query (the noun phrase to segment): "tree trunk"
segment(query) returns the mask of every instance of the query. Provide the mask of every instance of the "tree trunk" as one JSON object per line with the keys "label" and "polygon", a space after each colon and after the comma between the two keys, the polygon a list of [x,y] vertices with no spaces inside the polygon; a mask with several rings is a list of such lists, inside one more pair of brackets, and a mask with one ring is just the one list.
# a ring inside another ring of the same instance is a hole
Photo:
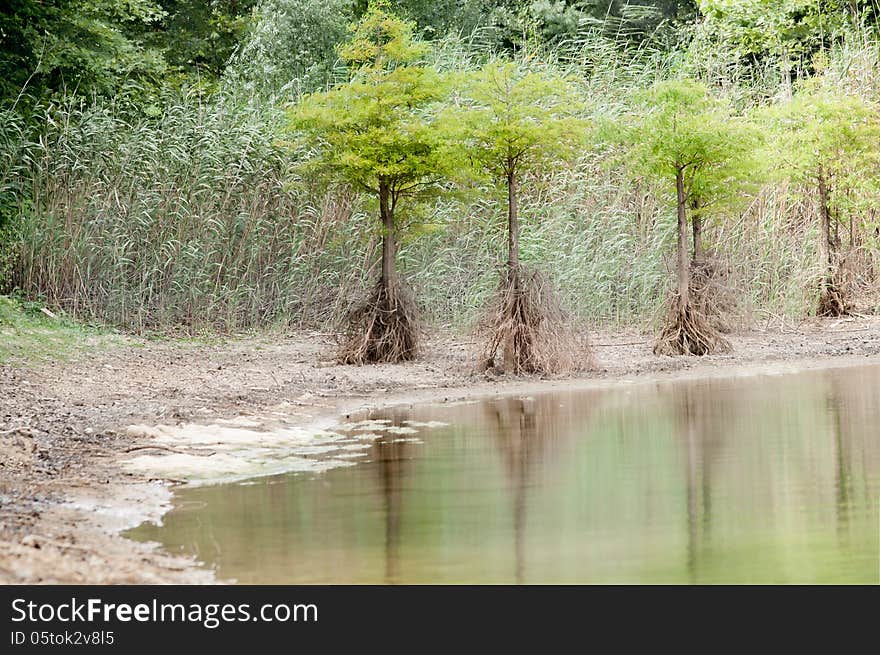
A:
{"label": "tree trunk", "polygon": [[837,253],[840,246],[836,220],[834,226],[834,233],[832,233],[832,219],[829,202],[829,191],[824,169],[820,166],[817,179],[820,204],[819,237],[819,253],[822,265],[824,269],[821,284],[821,289],[817,313],[822,316],[839,316],[847,313],[847,306],[837,281],[840,264],[839,258]]}
{"label": "tree trunk", "polygon": [[508,199],[508,267],[512,282],[517,288],[519,285],[519,232],[516,177],[515,171],[510,170],[507,175]]}
{"label": "tree trunk", "polygon": [[387,290],[397,279],[396,261],[396,240],[394,220],[389,187],[386,182],[380,182],[379,191],[380,214],[383,227],[383,240],[381,281]]}
{"label": "tree trunk", "polygon": [[[519,263],[519,230],[516,181],[516,174],[511,165],[507,173],[508,201],[508,281],[509,286],[508,293],[512,294],[512,303],[507,310],[513,313],[512,320],[516,323],[517,315],[520,310],[519,295],[521,285]],[[517,368],[517,356],[516,347],[512,331],[505,340],[503,350],[503,366],[505,371],[514,372]]]}
{"label": "tree trunk", "polygon": [[693,256],[692,258],[695,263],[700,263],[703,259],[704,250],[702,240],[702,217],[695,213],[692,217],[693,243]]}
{"label": "tree trunk", "polygon": [[677,260],[678,290],[679,300],[679,311],[683,314],[689,303],[689,285],[690,281],[687,243],[688,239],[687,228],[686,199],[684,187],[684,177],[683,170],[678,170],[676,176],[678,231]]}
{"label": "tree trunk", "polygon": [[829,191],[823,169],[820,166],[818,178],[818,185],[820,204],[819,239],[819,252],[821,263],[824,269],[823,278],[823,286],[830,287],[833,283],[833,266],[832,251],[831,226],[831,217],[829,205]]}
{"label": "tree trunk", "polygon": [[841,248],[841,241],[839,231],[839,227],[840,223],[839,220],[829,220],[829,224],[833,224],[833,231],[832,248],[835,253],[839,252]]}

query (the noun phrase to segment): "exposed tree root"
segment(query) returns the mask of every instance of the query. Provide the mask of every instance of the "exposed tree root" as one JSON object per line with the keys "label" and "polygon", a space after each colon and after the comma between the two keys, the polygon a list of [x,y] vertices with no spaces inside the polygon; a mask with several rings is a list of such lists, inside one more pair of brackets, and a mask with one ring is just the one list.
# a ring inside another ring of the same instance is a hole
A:
{"label": "exposed tree root", "polygon": [[729,286],[729,267],[720,259],[713,257],[706,257],[698,261],[691,261],[690,301],[695,311],[706,318],[713,328],[723,334],[729,334],[735,329],[734,321],[738,307],[738,303],[734,289]]}
{"label": "exposed tree root", "polygon": [[837,317],[846,315],[850,313],[850,307],[841,288],[837,285],[833,283],[828,283],[823,286],[818,303],[817,310],[817,315],[825,317]]}
{"label": "exposed tree root", "polygon": [[480,363],[484,370],[493,369],[513,374],[553,374],[585,369],[592,366],[592,358],[587,338],[572,327],[570,318],[563,308],[548,279],[538,271],[525,271],[521,268],[503,275],[498,291],[489,304],[478,328],[488,342]]}
{"label": "exposed tree root", "polygon": [[393,363],[412,360],[416,355],[419,332],[418,309],[408,290],[398,281],[387,284],[380,280],[365,301],[349,313],[347,328],[339,344],[338,361],[343,364]]}
{"label": "exposed tree root", "polygon": [[654,347],[654,353],[660,355],[696,355],[701,356],[731,351],[731,345],[712,324],[710,319],[702,313],[691,303],[686,304],[682,308],[678,294],[672,299],[663,328]]}

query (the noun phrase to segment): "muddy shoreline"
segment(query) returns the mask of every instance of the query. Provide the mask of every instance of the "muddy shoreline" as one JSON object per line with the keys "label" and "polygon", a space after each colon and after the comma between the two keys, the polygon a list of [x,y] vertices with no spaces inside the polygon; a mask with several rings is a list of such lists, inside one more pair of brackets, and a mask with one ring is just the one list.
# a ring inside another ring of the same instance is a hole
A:
{"label": "muddy shoreline", "polygon": [[474,344],[449,335],[433,334],[419,360],[405,364],[359,367],[334,365],[330,335],[303,333],[278,337],[239,338],[213,343],[159,341],[125,338],[70,361],[19,367],[0,366],[0,583],[209,583],[215,579],[192,560],[163,553],[159,548],[122,538],[120,531],[146,520],[159,520],[171,500],[169,476],[132,461],[155,461],[170,454],[201,455],[205,444],[175,442],[173,435],[158,439],[155,426],[216,425],[259,419],[262,430],[273,425],[321,427],[334,419],[373,407],[424,402],[454,402],[505,393],[524,393],[713,376],[775,374],[815,368],[880,364],[880,317],[860,317],[834,320],[810,320],[798,326],[730,335],[734,353],[703,358],[663,358],[652,354],[650,336],[634,332],[593,334],[596,369],[572,377],[552,379],[514,379],[475,372]]}

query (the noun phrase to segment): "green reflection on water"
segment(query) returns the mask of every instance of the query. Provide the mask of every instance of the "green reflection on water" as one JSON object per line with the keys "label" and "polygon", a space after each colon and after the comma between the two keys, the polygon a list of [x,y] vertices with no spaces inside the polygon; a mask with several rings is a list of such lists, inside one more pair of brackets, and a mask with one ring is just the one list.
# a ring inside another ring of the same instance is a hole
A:
{"label": "green reflection on water", "polygon": [[247,583],[595,583],[880,582],[880,366],[793,375],[632,385],[611,390],[561,393],[460,405],[376,413],[369,418],[448,422],[448,427],[420,430],[417,442],[393,433],[373,441],[359,465],[318,474],[293,474],[234,484],[180,490],[162,528],[147,524],[129,533],[135,538],[159,541],[172,551],[194,554],[224,577]]}

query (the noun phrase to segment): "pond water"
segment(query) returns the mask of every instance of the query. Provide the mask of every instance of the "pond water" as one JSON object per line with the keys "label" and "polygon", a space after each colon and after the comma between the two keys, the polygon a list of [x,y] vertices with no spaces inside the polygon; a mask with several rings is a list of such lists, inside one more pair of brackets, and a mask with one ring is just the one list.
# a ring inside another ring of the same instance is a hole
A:
{"label": "pond water", "polygon": [[227,484],[180,489],[162,527],[146,524],[128,533],[134,538],[161,542],[168,550],[195,555],[222,578],[247,583],[706,583],[880,583],[880,365],[784,375],[632,384],[608,389],[505,398],[474,403],[373,412],[364,423],[343,425],[349,458],[358,464],[319,473],[294,473]]}

